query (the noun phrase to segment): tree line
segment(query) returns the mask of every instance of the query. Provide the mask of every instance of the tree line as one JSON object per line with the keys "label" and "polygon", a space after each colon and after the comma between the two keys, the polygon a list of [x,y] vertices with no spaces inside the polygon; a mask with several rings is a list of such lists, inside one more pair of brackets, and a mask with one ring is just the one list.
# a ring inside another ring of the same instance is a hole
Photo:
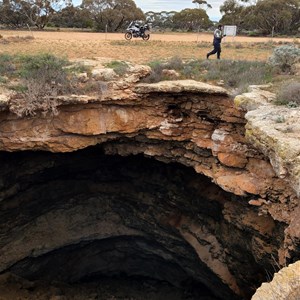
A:
{"label": "tree line", "polygon": [[[71,0],[3,0],[0,4],[0,26],[10,28],[23,28],[29,26],[34,26],[39,29],[49,26],[67,28],[87,28],[98,31],[107,31],[112,32],[123,31],[129,23],[134,20],[140,20],[151,23],[153,27],[163,30],[167,30],[176,31],[180,30],[187,31],[193,31],[206,30],[213,26],[213,22],[209,19],[207,12],[212,6],[205,0],[192,0],[196,7],[192,9],[184,9],[180,12],[172,11],[163,11],[159,12],[149,11],[145,13],[139,8],[138,8],[133,0],[83,0],[80,6],[74,6]],[[300,34],[300,0],[225,0],[220,9],[222,16],[220,22],[224,25],[237,25],[238,29],[243,31],[254,32],[265,35],[270,34]]]}
{"label": "tree line", "polygon": [[249,31],[255,31],[263,35],[278,34],[300,34],[300,0],[225,0],[223,4],[219,9],[223,16],[220,21],[224,24],[235,24],[240,30]]}

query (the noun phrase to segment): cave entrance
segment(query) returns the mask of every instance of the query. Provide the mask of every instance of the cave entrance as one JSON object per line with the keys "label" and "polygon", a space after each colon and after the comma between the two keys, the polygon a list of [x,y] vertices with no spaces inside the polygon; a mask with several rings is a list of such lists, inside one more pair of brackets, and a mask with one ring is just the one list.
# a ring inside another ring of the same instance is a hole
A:
{"label": "cave entrance", "polygon": [[243,205],[241,201],[221,189],[204,176],[195,173],[193,169],[177,164],[166,164],[140,155],[126,157],[105,155],[101,147],[97,146],[71,153],[57,154],[42,152],[1,153],[0,209],[1,273],[9,272],[32,281],[61,282],[77,286],[93,284],[97,299],[104,299],[97,294],[104,285],[118,293],[126,292],[116,299],[202,299],[222,299],[249,298],[257,284],[265,280],[265,269],[256,262],[251,252],[251,240],[255,234],[234,226],[224,215],[224,205],[230,203],[240,210]]}

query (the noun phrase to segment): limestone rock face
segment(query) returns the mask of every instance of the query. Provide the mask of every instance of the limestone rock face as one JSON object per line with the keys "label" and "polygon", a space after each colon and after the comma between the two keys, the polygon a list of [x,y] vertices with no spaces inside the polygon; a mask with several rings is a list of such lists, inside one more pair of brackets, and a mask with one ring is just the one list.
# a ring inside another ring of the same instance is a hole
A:
{"label": "limestone rock face", "polygon": [[[7,181],[0,182],[0,197],[4,212],[0,244],[0,271],[10,270],[22,276],[38,276],[43,271],[42,266],[57,258],[56,249],[64,249],[61,255],[65,257],[72,254],[75,262],[84,253],[95,254],[97,247],[106,248],[98,240],[119,236],[123,238],[110,245],[129,245],[126,237],[130,235],[144,252],[150,244],[158,243],[153,252],[159,256],[153,263],[158,266],[161,259],[176,265],[173,270],[177,275],[178,285],[190,276],[214,290],[226,295],[226,299],[233,299],[233,294],[247,299],[260,280],[265,266],[271,267],[275,256],[280,265],[300,258],[299,207],[299,161],[300,146],[297,127],[298,110],[277,110],[270,103],[270,93],[254,88],[252,92],[241,96],[234,101],[226,89],[189,80],[167,81],[153,84],[137,83],[139,79],[149,73],[149,68],[138,67],[125,77],[107,83],[106,92],[98,96],[65,96],[59,98],[59,114],[55,116],[38,116],[20,119],[9,111],[9,103],[2,100],[0,116],[0,150],[5,152],[44,151],[68,155],[91,146],[100,147],[105,154],[122,156],[141,155],[165,163],[176,163],[190,168],[211,183],[203,185],[191,179],[182,187],[180,181],[172,182],[172,170],[165,171],[170,181],[151,189],[155,176],[139,178],[135,173],[126,171],[123,176],[109,171],[111,167],[104,167],[104,174],[93,168],[93,161],[88,164],[92,174],[87,177],[85,168],[77,158],[73,161],[82,167],[75,170],[77,180],[68,182],[68,190],[64,189],[63,177],[56,176],[57,172],[69,178],[68,170],[72,164],[71,159],[67,166],[51,157],[31,163],[16,176],[5,169],[3,176]],[[113,195],[119,186],[99,187],[106,181],[114,183],[113,177],[121,183],[132,175],[140,184],[149,183],[133,195],[131,185],[118,191],[120,199]],[[37,187],[39,181],[52,183],[52,175],[59,183],[61,197],[48,198],[51,188],[39,191]],[[88,269],[91,274],[100,270],[115,273],[101,264],[94,270],[90,261],[84,261],[78,274]],[[292,128],[288,133],[276,119],[277,115],[283,112]],[[59,225],[62,235],[51,232],[52,219]],[[200,261],[196,268],[192,267],[194,262],[188,259],[181,265],[181,259],[188,256]],[[12,206],[24,209],[17,220]],[[36,199],[40,192],[47,200],[45,204]],[[168,274],[168,263],[164,263],[160,272]],[[36,208],[33,223],[29,214],[31,208]],[[33,181],[27,182],[23,172],[28,172]],[[129,270],[134,276],[139,274],[130,264]],[[195,197],[187,196],[189,187],[193,189]],[[24,191],[29,193],[24,199],[17,194]],[[177,281],[171,275],[161,280]],[[10,230],[15,230],[13,236],[5,225],[10,222]],[[196,193],[203,193],[203,200],[199,201]],[[135,250],[128,246],[128,252],[135,256]],[[70,278],[65,273],[67,279],[76,281],[79,277]],[[86,192],[87,198],[76,197]],[[75,254],[75,245],[80,254]],[[121,263],[117,257],[115,265]],[[247,288],[249,281],[254,285]],[[261,106],[259,99],[265,99]],[[181,202],[188,197],[189,202]],[[172,195],[173,187],[177,192]],[[165,186],[172,186],[169,191]],[[85,200],[90,203],[85,207]]]}
{"label": "limestone rock face", "polygon": [[93,79],[97,80],[101,80],[110,81],[116,79],[118,77],[116,73],[115,73],[113,69],[109,68],[105,68],[101,69],[95,69],[92,71],[92,75]]}
{"label": "limestone rock face", "polygon": [[300,261],[283,268],[277,273],[275,275],[273,279],[270,283],[263,283],[262,285],[256,292],[252,298],[252,300],[271,300],[275,299],[282,300],[296,300],[300,298]]}
{"label": "limestone rock face", "polygon": [[177,93],[188,92],[209,94],[218,95],[224,95],[229,96],[228,91],[223,88],[215,86],[212,86],[208,84],[191,80],[178,80],[174,81],[162,81],[157,83],[149,84],[145,84],[139,83],[135,88],[135,92],[142,94],[153,93]]}

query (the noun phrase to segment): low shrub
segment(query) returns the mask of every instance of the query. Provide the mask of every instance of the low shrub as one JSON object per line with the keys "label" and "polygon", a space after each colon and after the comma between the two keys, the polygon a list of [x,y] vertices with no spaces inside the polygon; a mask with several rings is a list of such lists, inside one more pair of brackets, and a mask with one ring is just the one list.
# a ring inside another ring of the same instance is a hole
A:
{"label": "low shrub", "polygon": [[42,85],[37,80],[30,79],[27,83],[27,90],[22,93],[18,93],[11,97],[10,102],[9,100],[10,111],[14,113],[20,117],[27,116],[33,116],[40,112],[44,115],[49,113],[52,115],[57,115],[58,113],[57,106],[58,108],[58,103],[55,97],[57,96],[57,92],[56,88],[47,83]]}
{"label": "low shrub", "polygon": [[161,81],[166,80],[178,79],[177,75],[174,77],[166,76],[164,70],[173,70],[177,71],[182,72],[186,65],[180,57],[173,57],[166,61],[153,61],[148,64],[151,68],[151,74],[142,80],[142,82],[152,83]]}
{"label": "low shrub", "polygon": [[82,63],[77,63],[66,67],[65,69],[68,73],[72,74],[76,74],[83,73],[91,74],[91,66],[85,65]]}
{"label": "low shrub", "polygon": [[69,63],[67,60],[54,56],[50,54],[41,54],[34,56],[26,56],[20,57],[21,67],[19,72],[22,78],[26,80],[35,80],[42,85],[46,84],[55,85],[58,93],[60,94],[65,92],[70,89],[67,71],[65,68]]}
{"label": "low shrub", "polygon": [[191,61],[187,63],[186,63],[183,68],[181,72],[183,78],[190,79],[196,79],[200,78],[201,74],[201,70],[200,70],[198,61]]}
{"label": "low shrub", "polygon": [[276,96],[276,101],[274,102],[278,105],[286,105],[291,108],[296,107],[300,105],[300,82],[293,82],[285,85],[280,89]]}
{"label": "low shrub", "polygon": [[112,61],[105,65],[105,66],[114,70],[116,74],[120,75],[120,76],[124,75],[128,71],[129,67],[127,63],[123,61]]}
{"label": "low shrub", "polygon": [[59,58],[49,54],[41,54],[36,56],[23,56],[15,58],[15,61],[17,61],[18,67],[17,71],[20,77],[20,83],[15,90],[17,92],[10,98],[10,110],[19,116],[33,116],[40,112],[44,115],[48,113],[54,115],[58,113],[57,108],[58,104],[54,97],[69,92],[73,89],[72,84],[65,66],[69,64],[66,60]]}
{"label": "low shrub", "polygon": [[16,68],[15,59],[14,57],[8,54],[0,54],[0,72],[1,76],[8,76],[8,77],[12,76],[16,72]]}
{"label": "low shrub", "polygon": [[300,62],[300,49],[297,47],[293,45],[286,45],[282,46],[279,46],[274,49],[272,54],[269,59],[269,63],[270,65],[278,68],[280,72],[286,73],[290,73],[292,69],[292,66],[297,63]]}
{"label": "low shrub", "polygon": [[164,80],[164,75],[163,77],[162,71],[165,69],[164,62],[160,61],[152,61],[154,62],[150,62],[149,65],[151,67],[151,71],[150,75],[146,77],[141,80],[143,82],[149,83],[153,83],[158,82]]}
{"label": "low shrub", "polygon": [[184,65],[183,60],[179,57],[176,56],[171,58],[164,64],[163,63],[164,69],[175,70],[180,70],[182,69]]}
{"label": "low shrub", "polygon": [[99,96],[100,95],[106,95],[108,92],[108,86],[107,82],[101,81],[97,81],[89,80],[81,86],[79,90],[81,92],[79,93],[88,94],[95,94]]}

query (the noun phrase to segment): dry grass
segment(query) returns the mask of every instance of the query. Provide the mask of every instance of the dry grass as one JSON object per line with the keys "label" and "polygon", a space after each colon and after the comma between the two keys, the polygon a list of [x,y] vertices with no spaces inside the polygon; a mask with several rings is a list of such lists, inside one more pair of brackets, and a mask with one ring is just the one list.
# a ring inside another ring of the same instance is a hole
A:
{"label": "dry grass", "polygon": [[4,44],[17,43],[27,42],[34,39],[35,38],[31,35],[23,36],[9,36],[6,38],[4,38],[1,34],[0,43],[0,44]]}
{"label": "dry grass", "polygon": [[[150,41],[144,41],[140,39],[136,39],[128,42],[124,40],[124,35],[120,33],[114,34],[79,32],[46,32],[37,31],[30,33],[27,31],[0,31],[4,39],[12,39],[17,36],[13,43],[1,44],[0,53],[19,54],[29,54],[48,53],[69,59],[84,58],[105,57],[114,60],[123,60],[138,63],[146,63],[150,61],[178,56],[183,59],[198,58],[205,58],[207,52],[211,50],[211,34],[152,34]],[[234,39],[227,37],[223,44],[222,58],[234,60],[254,60],[265,61],[272,54],[272,46],[269,38],[237,37]],[[275,39],[271,42],[275,44],[281,43],[296,42],[292,39]],[[30,34],[35,39],[22,39]]]}

